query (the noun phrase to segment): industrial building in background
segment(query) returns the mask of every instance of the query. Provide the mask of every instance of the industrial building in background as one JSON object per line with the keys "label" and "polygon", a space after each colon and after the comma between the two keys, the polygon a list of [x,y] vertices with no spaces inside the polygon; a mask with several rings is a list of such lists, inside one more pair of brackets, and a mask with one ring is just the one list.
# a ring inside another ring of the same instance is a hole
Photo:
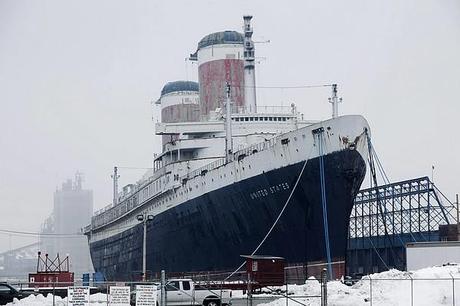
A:
{"label": "industrial building in background", "polygon": [[75,277],[78,278],[84,273],[92,272],[93,270],[86,237],[82,235],[81,229],[91,220],[91,215],[93,211],[93,194],[92,190],[83,189],[82,184],[83,178],[81,174],[77,172],[74,180],[69,179],[63,183],[61,188],[56,190],[54,194],[54,205],[52,214],[45,222],[42,227],[42,235],[39,246],[39,251],[53,257],[59,254],[63,257],[69,256],[70,260],[70,270],[75,273]]}
{"label": "industrial building in background", "polygon": [[93,209],[93,194],[92,190],[83,189],[82,185],[83,179],[82,174],[77,172],[74,180],[70,179],[63,183],[61,189],[57,188],[54,194],[54,203],[53,210],[49,217],[42,223],[40,233],[37,234],[37,242],[18,248],[9,250],[0,254],[0,280],[26,280],[29,273],[37,271],[37,252],[39,252],[45,257],[54,258],[58,257],[63,258],[70,257],[66,262],[68,270],[75,273],[76,279],[80,279],[83,273],[93,272],[93,268],[90,256],[86,237],[82,233],[82,229],[86,223],[90,222]]}

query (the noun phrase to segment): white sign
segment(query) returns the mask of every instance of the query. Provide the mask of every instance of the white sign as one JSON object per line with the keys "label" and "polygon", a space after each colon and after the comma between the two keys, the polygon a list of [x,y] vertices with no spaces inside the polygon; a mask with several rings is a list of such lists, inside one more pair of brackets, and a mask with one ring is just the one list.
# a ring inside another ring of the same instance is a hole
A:
{"label": "white sign", "polygon": [[90,291],[89,287],[68,287],[68,306],[89,306],[90,295]]}
{"label": "white sign", "polygon": [[130,287],[126,286],[111,286],[110,289],[110,305],[113,306],[130,306]]}
{"label": "white sign", "polygon": [[157,287],[153,285],[136,285],[136,306],[154,306],[156,305],[157,297]]}

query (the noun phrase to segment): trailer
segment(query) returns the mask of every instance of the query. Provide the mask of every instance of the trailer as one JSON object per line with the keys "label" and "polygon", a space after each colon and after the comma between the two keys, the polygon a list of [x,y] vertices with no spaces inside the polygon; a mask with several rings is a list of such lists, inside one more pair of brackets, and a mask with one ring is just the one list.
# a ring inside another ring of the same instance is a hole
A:
{"label": "trailer", "polygon": [[407,271],[417,270],[423,268],[448,264],[453,263],[460,263],[460,241],[440,241],[436,242],[419,242],[406,244]]}

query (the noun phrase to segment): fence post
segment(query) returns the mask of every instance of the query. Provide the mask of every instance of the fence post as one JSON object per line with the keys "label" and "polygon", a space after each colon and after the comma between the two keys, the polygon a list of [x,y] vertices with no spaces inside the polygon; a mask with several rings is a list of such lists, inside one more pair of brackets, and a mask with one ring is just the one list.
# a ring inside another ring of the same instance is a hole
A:
{"label": "fence post", "polygon": [[166,296],[166,292],[165,288],[166,284],[166,280],[165,271],[163,270],[161,270],[161,295],[160,306],[166,306],[167,301]]}
{"label": "fence post", "polygon": [[372,279],[370,274],[369,274],[370,290],[370,306],[372,306],[373,303],[372,298]]}
{"label": "fence post", "polygon": [[409,273],[409,276],[411,280],[411,306],[413,306],[413,279],[411,275]]}
{"label": "fence post", "polygon": [[286,306],[288,306],[288,287],[287,272],[286,268],[284,268],[284,275],[286,290]]}
{"label": "fence post", "polygon": [[328,276],[327,269],[325,268],[323,268],[321,275],[321,306],[327,306],[327,284]]}
{"label": "fence post", "polygon": [[248,281],[247,288],[248,292],[247,293],[248,301],[248,305],[251,306],[252,306],[252,286],[251,275],[252,274],[248,273]]}
{"label": "fence post", "polygon": [[451,275],[453,274],[449,272],[449,273],[452,278],[452,301],[453,301],[452,305],[455,306],[455,279],[453,275]]}
{"label": "fence post", "polygon": [[55,306],[55,281],[53,281],[53,306]]}

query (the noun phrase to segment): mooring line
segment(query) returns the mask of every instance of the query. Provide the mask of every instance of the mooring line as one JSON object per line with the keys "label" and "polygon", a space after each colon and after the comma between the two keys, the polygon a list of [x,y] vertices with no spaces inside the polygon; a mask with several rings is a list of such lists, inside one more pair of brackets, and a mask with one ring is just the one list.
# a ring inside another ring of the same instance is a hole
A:
{"label": "mooring line", "polygon": [[[265,236],[259,244],[251,254],[252,257],[260,248],[266,240],[271,233],[281,217],[290,201],[295,190],[305,169],[307,163],[310,157],[313,150],[313,146],[312,144],[310,152],[304,163],[296,181],[286,202],[283,207],[278,216]],[[223,280],[225,281],[232,277],[235,273],[236,273],[244,266],[246,262],[244,262],[226,278]]]}

